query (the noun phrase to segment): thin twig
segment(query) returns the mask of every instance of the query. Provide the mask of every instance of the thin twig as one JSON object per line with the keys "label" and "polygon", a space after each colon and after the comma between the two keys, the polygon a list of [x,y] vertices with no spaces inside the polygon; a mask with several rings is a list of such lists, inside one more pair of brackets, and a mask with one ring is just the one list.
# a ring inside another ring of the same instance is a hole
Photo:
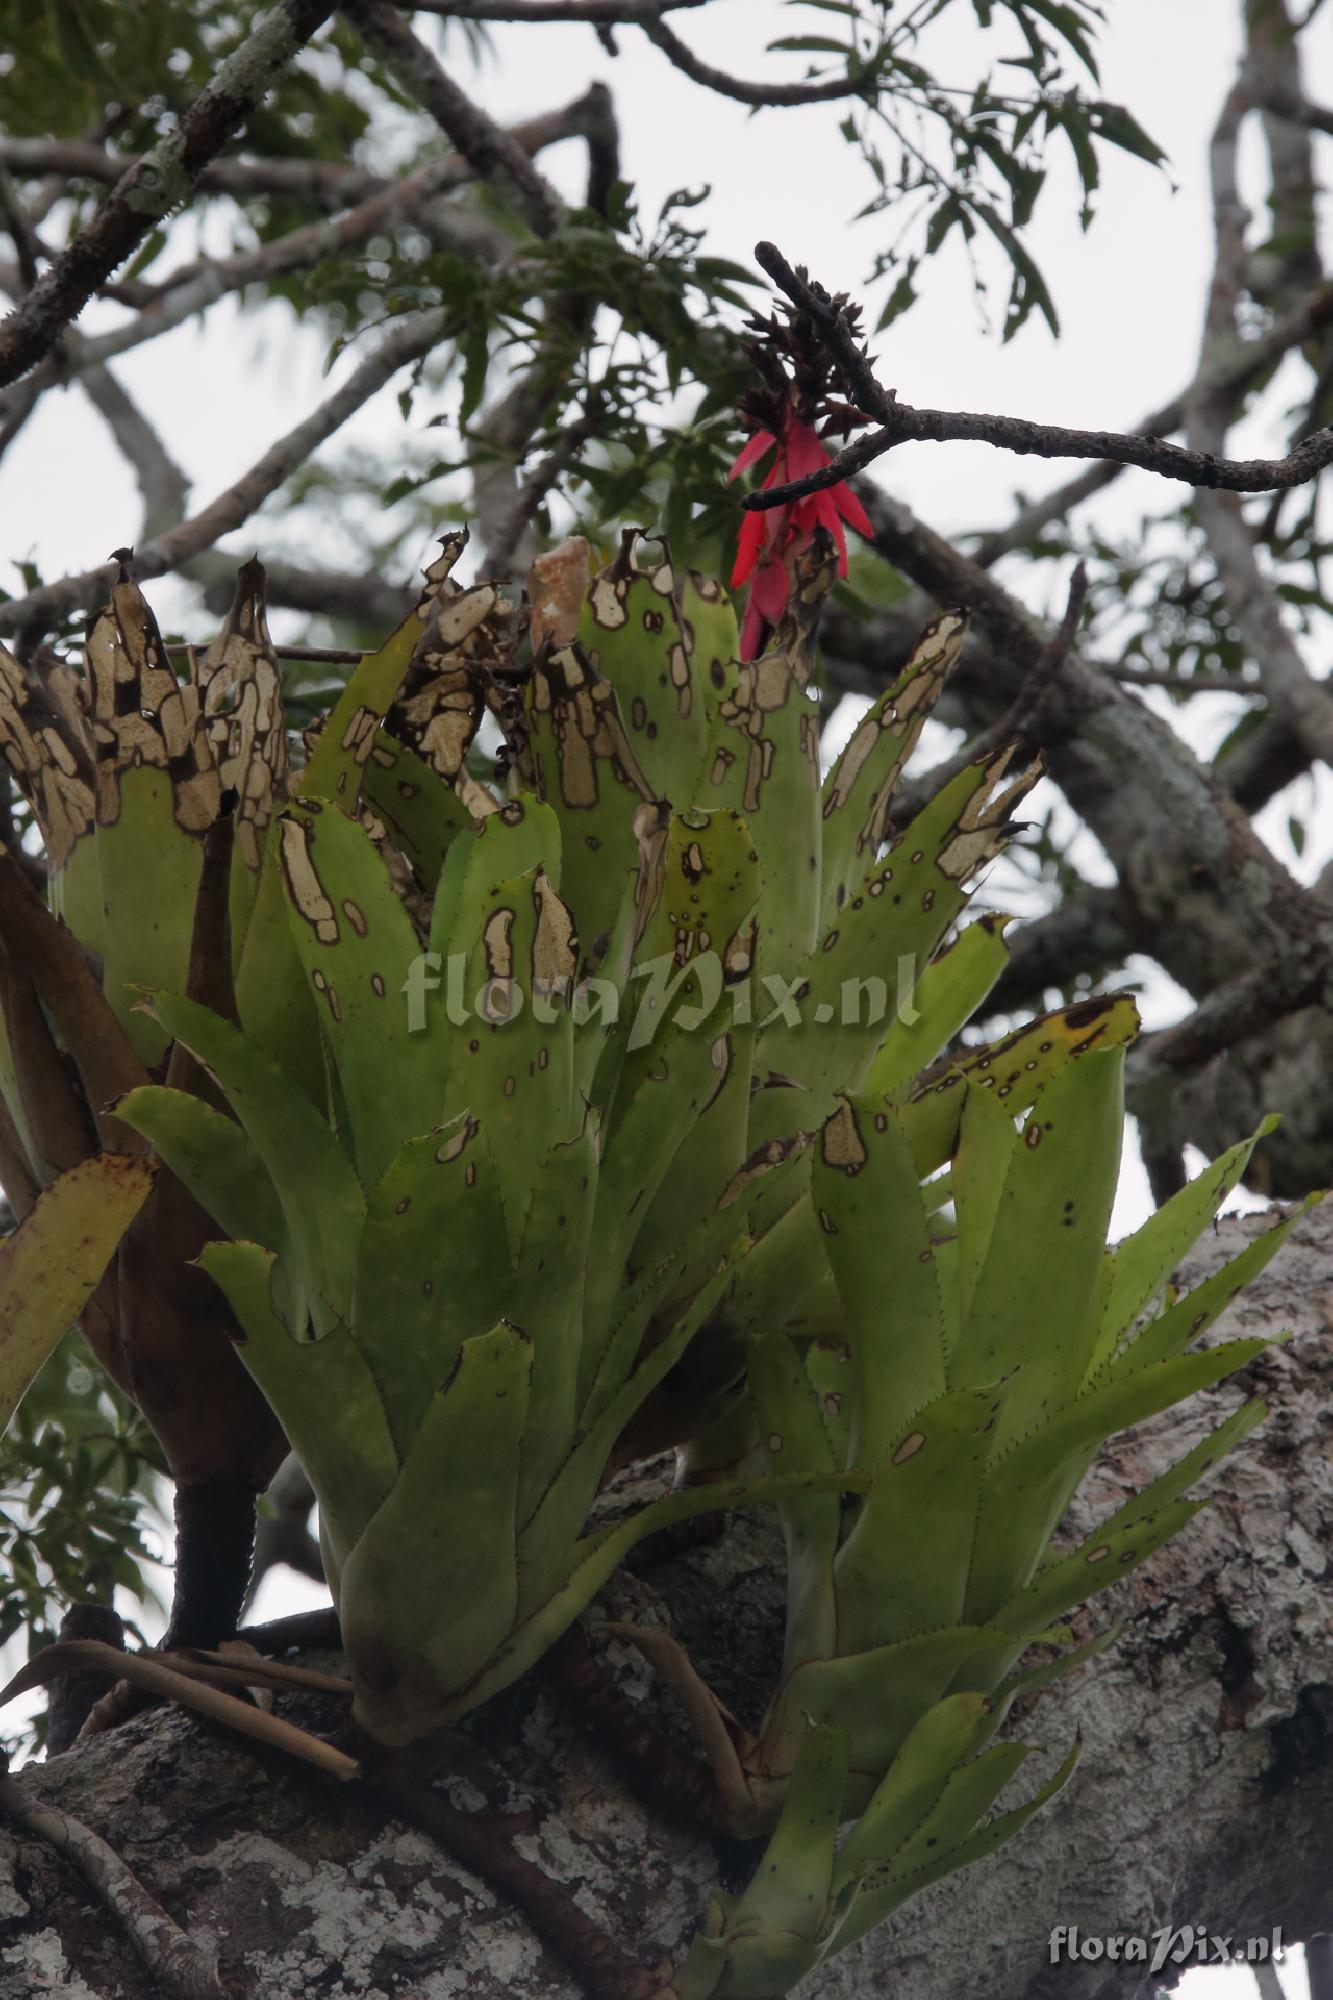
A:
{"label": "thin twig", "polygon": [[177,1925],[104,1838],[78,1820],[41,1802],[30,1793],[25,1782],[6,1776],[0,1779],[0,1811],[19,1827],[63,1853],[126,1934],[158,1991],[168,2000],[228,2000],[213,1957]]}
{"label": "thin twig", "polygon": [[184,114],[178,127],[129,169],[97,212],[0,327],[0,385],[11,382],[39,361],[65,326],[76,317],[95,291],[163,218],[188,195],[203,166],[223,148],[267,94],[280,73],[333,11],[327,0],[281,0],[236,51],[221,64],[211,82]]}
{"label": "thin twig", "polygon": [[1258,679],[1244,679],[1242,675],[1202,671],[1189,673],[1139,665],[1129,662],[1102,662],[1103,670],[1114,679],[1128,686],[1157,686],[1182,694],[1217,693],[1238,694],[1261,698],[1266,694],[1265,685]]}
{"label": "thin twig", "polygon": [[692,81],[725,97],[758,108],[803,106],[842,100],[853,96],[873,100],[879,78],[873,65],[858,75],[831,79],[822,82],[788,83],[774,81],[762,84],[745,81],[702,61],[661,19],[637,22],[649,40],[657,46],[673,66]]}
{"label": "thin twig", "polygon": [[1207,452],[1188,450],[1158,438],[1039,424],[1027,419],[984,413],[920,409],[898,402],[893,391],[883,389],[842,316],[823,292],[807,283],[769,242],[756,245],[756,259],[794,303],[813,320],[821,337],[846,374],[859,408],[881,427],[851,442],[825,465],[807,476],[748,494],[740,504],[747,511],[763,511],[840,483],[905,441],[981,441],[1020,455],[1091,458],[1136,466],[1200,488],[1245,492],[1272,491],[1305,483],[1333,461],[1333,426],[1317,431],[1280,460],[1228,460]]}
{"label": "thin twig", "polygon": [[[1209,357],[1192,384],[1133,427],[1135,435],[1164,438],[1184,425],[1188,400],[1202,388],[1242,396],[1290,351],[1333,326],[1333,285],[1323,285],[1274,321],[1267,331],[1237,348]],[[1104,461],[1021,508],[1009,524],[982,537],[972,554],[972,561],[987,568],[1004,555],[1026,547],[1047,526],[1110,485],[1129,469],[1125,463]]]}
{"label": "thin twig", "polygon": [[576,455],[581,445],[597,433],[602,421],[601,405],[593,401],[582,418],[566,428],[551,451],[545,455],[521,483],[509,508],[502,516],[487,546],[484,569],[488,575],[503,576],[509,568],[526,530],[530,526],[547,494]]}

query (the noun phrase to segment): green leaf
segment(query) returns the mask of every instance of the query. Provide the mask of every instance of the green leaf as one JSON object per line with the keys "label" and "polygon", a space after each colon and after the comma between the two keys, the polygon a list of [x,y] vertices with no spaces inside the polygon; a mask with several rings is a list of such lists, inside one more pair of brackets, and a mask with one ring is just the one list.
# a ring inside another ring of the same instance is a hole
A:
{"label": "green leaf", "polygon": [[[451,1374],[434,1395],[391,1492],[361,1534],[343,1566],[338,1600],[343,1642],[358,1685],[353,1714],[384,1743],[411,1742],[450,1696],[460,1696],[505,1642],[517,1609],[516,1507],[521,1453],[531,1371],[531,1344],[522,1330],[503,1322],[488,1333],[465,1342]],[[387,1652],[401,1664],[387,1683],[380,1664]],[[423,1600],[421,1583],[429,1578],[429,1597]]]}
{"label": "green leaf", "polygon": [[1142,1311],[1179,1264],[1240,1179],[1257,1143],[1277,1126],[1277,1118],[1265,1119],[1251,1138],[1230,1149],[1170,1199],[1135,1232],[1108,1253],[1111,1274],[1098,1337],[1087,1373],[1095,1373],[1102,1362],[1110,1357]]}
{"label": "green leaf", "polygon": [[4,1431],[34,1377],[89,1300],[126,1229],[142,1207],[153,1184],[153,1168],[144,1158],[106,1153],[80,1163],[56,1180],[39,1198],[17,1230],[0,1247],[0,1431]]}
{"label": "green leaf", "polygon": [[1012,919],[1003,913],[987,912],[970,924],[924,968],[906,1004],[898,1009],[866,1075],[863,1094],[898,1099],[906,1093],[976,1013],[1008,964],[1010,953],[1003,932]]}
{"label": "green leaf", "polygon": [[383,860],[363,827],[334,805],[300,797],[281,814],[277,831],[291,933],[333,1062],[349,1121],[351,1146],[363,1187],[374,1187],[406,1136],[433,1127],[444,1111],[444,1083],[440,1033],[413,1033],[407,1000],[410,967],[421,957],[420,941],[401,900],[392,887]]}
{"label": "green leaf", "polygon": [[894,789],[960,653],[969,621],[962,611],[940,613],[922,632],[905,666],[887,690],[862,717],[823,784],[821,804],[823,827],[820,924],[825,932],[831,927],[848,896],[865,881],[889,833],[889,813]]}
{"label": "green leaf", "polygon": [[821,1133],[813,1165],[812,1194],[843,1310],[852,1354],[852,1450],[855,1462],[870,1468],[901,1441],[907,1420],[917,1411],[934,1404],[946,1387],[946,1325],[934,1264],[934,1245],[909,1141],[895,1112],[869,1099],[844,1099]]}
{"label": "green leaf", "polygon": [[[1123,1115],[1123,1051],[1097,1049],[1073,1059],[1043,1087],[1010,1158],[987,1249],[969,1296],[969,1271],[963,1266],[962,1328],[950,1362],[950,1383],[956,1387],[991,1384],[1020,1370],[1011,1386],[998,1438],[999,1450],[1062,1407],[1083,1382],[1095,1329],[1093,1311],[1107,1229],[1117,1186]],[[966,1125],[954,1169],[955,1198],[964,1208],[976,1191],[976,1181],[960,1172],[969,1135]],[[966,1255],[969,1240],[960,1215],[960,1237]],[[978,1177],[988,1203],[992,1195],[984,1175]],[[1034,1351],[1033,1326],[1043,1331]]]}
{"label": "green leaf", "polygon": [[331,1130],[304,1093],[271,1058],[232,1025],[205,1008],[177,996],[155,994],[152,1005],[159,1019],[215,1076],[264,1163],[281,1200],[293,1256],[306,1296],[321,1303],[322,1327],[337,1323],[350,1309],[356,1247],[364,1218],[364,1200],[354,1172]]}

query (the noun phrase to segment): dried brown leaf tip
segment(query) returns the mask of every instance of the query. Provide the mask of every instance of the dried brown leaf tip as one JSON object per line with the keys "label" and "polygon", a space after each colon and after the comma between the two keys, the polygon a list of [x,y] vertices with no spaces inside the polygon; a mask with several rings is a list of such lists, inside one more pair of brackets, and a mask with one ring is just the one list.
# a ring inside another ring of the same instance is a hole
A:
{"label": "dried brown leaf tip", "polygon": [[170,779],[174,818],[184,831],[201,835],[216,817],[223,787],[207,732],[200,727],[202,698],[196,681],[179,682],[170,664],[154,615],[123,561],[109,604],[98,614],[89,631],[85,648],[84,696],[92,730],[96,763],[98,822],[113,825],[120,817],[122,776],[130,770],[145,766],[163,770]]}
{"label": "dried brown leaf tip", "polygon": [[290,759],[284,719],[281,672],[267,625],[264,566],[255,557],[239,570],[235,595],[223,627],[198,664],[198,680],[211,747],[219,771],[222,790],[236,793],[236,838],[244,863],[253,871],[260,866],[266,829],[286,790]]}

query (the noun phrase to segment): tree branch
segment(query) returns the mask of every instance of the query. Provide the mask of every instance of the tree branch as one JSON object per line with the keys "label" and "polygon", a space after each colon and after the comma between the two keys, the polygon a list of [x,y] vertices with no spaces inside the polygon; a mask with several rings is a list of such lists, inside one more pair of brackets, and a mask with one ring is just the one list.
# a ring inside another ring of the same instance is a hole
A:
{"label": "tree branch", "polygon": [[1228,461],[1205,452],[1187,450],[1158,438],[1044,425],[1025,419],[990,414],[919,409],[897,402],[895,392],[883,390],[844,318],[823,290],[807,283],[769,242],[756,245],[756,259],[794,303],[812,319],[821,337],[845,373],[861,410],[881,427],[857,439],[810,475],[746,495],[741,504],[747,511],[763,511],[842,482],[905,441],[981,441],[1021,455],[1066,456],[1116,460],[1200,487],[1245,491],[1269,491],[1304,483],[1333,461],[1333,426],[1317,432],[1281,460]]}
{"label": "tree branch", "polygon": [[534,233],[546,239],[555,233],[563,204],[521,146],[467,96],[441,66],[431,51],[418,39],[391,0],[345,0],[342,9],[403,88],[423,106],[481,178],[505,184]]}
{"label": "tree branch", "polygon": [[972,764],[992,756],[1009,744],[1016,744],[1029,756],[1049,746],[1054,731],[1045,711],[1052,683],[1071,651],[1086,600],[1087,578],[1083,563],[1077,563],[1072,574],[1063,619],[1032,662],[1012,703],[981,735],[964,744],[956,754],[931,768],[917,781],[895,789],[888,821],[895,828],[905,827],[925,805]]}
{"label": "tree branch", "polygon": [[[1333,1497],[1333,1472],[1326,1451],[1331,1362],[1323,1325],[1333,1217],[1329,1204],[1300,1220],[1287,1247],[1214,1332],[1217,1339],[1294,1328],[1295,1337],[1253,1363],[1241,1390],[1270,1400],[1268,1419],[1210,1478],[1212,1503],[1185,1532],[1079,1622],[1079,1639],[1118,1623],[1123,1634],[1092,1667],[1045,1691],[1014,1733],[1060,1752],[1081,1726],[1090,1747],[1068,1790],[999,1856],[937,1885],[805,1984],[821,2000],[885,1993],[921,2000],[1110,2000],[1116,1968],[1084,1958],[1050,1964],[1052,1926],[1078,1924],[1085,1938],[1189,1923],[1243,1937],[1281,1925],[1288,1944],[1328,1925],[1327,1826],[1333,1795],[1333,1708],[1319,1605]],[[531,1936],[517,1901],[415,1837],[358,1782],[331,1793],[296,1766],[269,1762],[261,1777],[250,1748],[166,1709],[116,1736],[85,1743],[41,1772],[44,1797],[95,1819],[165,1906],[197,1937],[226,1932],[229,1950],[264,1994],[373,1978],[390,2000],[455,1989],[473,2000],[578,2000],[578,1986]],[[639,1961],[682,1957],[712,1894],[739,1886],[736,1859],[629,1797],[610,1760],[555,1696],[554,1675],[535,1677],[480,1710],[436,1751],[421,1745],[418,1776],[456,1809],[494,1803],[504,1817],[535,1806],[540,1823],[513,1844]],[[667,1620],[727,1705],[744,1718],[761,1710],[783,1631],[784,1563],[780,1528],[758,1515],[738,1515],[706,1557],[679,1555],[644,1582],[620,1577],[607,1587],[611,1615]],[[6,2000],[48,1983],[60,1949],[104,1991],[139,1991],[122,1935],[69,1883],[35,1895],[19,1872],[32,1907],[11,1912],[6,1933]],[[1065,1526],[1078,1539],[1197,1444],[1239,1399],[1228,1384],[1112,1443]],[[637,1658],[607,1664],[651,1728],[674,1730],[672,1702]],[[1192,1282],[1252,1241],[1269,1219],[1225,1220],[1188,1262]],[[280,1627],[273,1644],[330,1644],[329,1616]],[[0,1868],[20,1862],[19,1837],[0,1828]]]}
{"label": "tree branch", "polygon": [[281,0],[233,55],[227,59],[172,132],[125,173],[99,211],[0,326],[0,386],[13,381],[40,360],[63,328],[76,317],[96,289],[159,222],[188,195],[202,167],[222,149],[267,94],[279,74],[333,10],[326,0]]}
{"label": "tree branch", "polygon": [[[1296,735],[1308,758],[1333,765],[1333,702],[1327,689],[1310,677],[1259,562],[1255,544],[1238,502],[1230,493],[1198,492],[1193,508],[1216,566],[1228,612],[1250,656],[1259,664],[1270,708]],[[1241,123],[1250,106],[1243,72],[1241,82],[1228,98],[1213,135],[1209,157],[1216,248],[1197,380],[1206,381],[1213,354],[1233,348],[1237,335],[1238,309],[1250,275],[1245,233],[1249,218],[1239,192],[1237,153]],[[1215,387],[1200,390],[1186,401],[1190,444],[1208,454],[1224,449],[1228,426],[1237,411],[1238,397]]]}
{"label": "tree branch", "polygon": [[[1051,773],[1115,864],[1139,948],[1150,951],[1187,990],[1204,993],[1251,969],[1261,954],[1277,956],[1320,920],[1320,909],[1265,846],[1216,778],[1165,724],[1099,668],[1073,653],[1049,689]],[[1046,637],[1029,610],[897,501],[867,483],[861,489],[881,556],[923,588],[938,605],[966,605],[989,642],[986,702],[1012,702],[1041,653]]]}
{"label": "tree branch", "polygon": [[412,0],[413,10],[462,20],[530,23],[557,22],[580,22],[595,25],[642,25],[656,21],[667,12],[681,11],[709,4],[709,0]]}
{"label": "tree branch", "polygon": [[594,397],[582,418],[564,429],[552,450],[543,457],[521,482],[508,509],[500,516],[487,542],[485,554],[485,573],[498,576],[509,573],[521,543],[549,491],[575,457],[581,445],[599,432],[604,416]]}
{"label": "tree branch", "polygon": [[[1217,372],[1206,382],[1198,380],[1140,422],[1133,434],[1147,438],[1162,438],[1183,427],[1189,398],[1206,386],[1222,392],[1245,393],[1293,348],[1333,326],[1333,285],[1324,285],[1275,320],[1265,333],[1226,354],[1210,357]],[[1022,508],[1011,523],[982,537],[971,558],[983,567],[1030,544],[1043,527],[1064,518],[1070,511],[1110,485],[1128,468],[1127,460],[1103,462]]]}
{"label": "tree branch", "polygon": [[[378,231],[409,218],[440,246],[458,255],[497,264],[512,258],[514,244],[482,219],[441,198],[475,179],[475,168],[458,154],[450,154],[396,183],[348,169],[348,191],[360,194],[353,208],[228,258],[198,259],[179,267],[155,285],[137,283],[127,290],[126,302],[139,308],[137,317],[107,333],[86,339],[59,359],[52,354],[18,385],[0,393],[0,456],[26,420],[40,391],[171,331],[225,296],[356,247]],[[531,154],[570,137],[585,138],[601,172],[606,159],[604,88],[596,84],[571,104],[508,129],[508,137]],[[270,163],[220,162],[219,169],[271,164],[274,170],[327,164],[280,161]],[[292,191],[279,184],[277,191],[289,197]],[[256,190],[240,187],[238,197]]]}
{"label": "tree branch", "polygon": [[[82,371],[81,388],[104,420],[121,453],[134,472],[144,505],[138,540],[148,540],[182,517],[189,497],[189,482],[140,408],[108,368],[99,364]],[[64,337],[68,343],[76,338],[72,331]]]}
{"label": "tree branch", "polygon": [[1067,992],[1081,976],[1099,982],[1123,965],[1136,948],[1122,913],[1122,896],[1118,888],[1084,888],[1070,894],[1043,915],[1018,926],[1006,936],[1010,947],[1009,961],[984,1005],[987,1015],[1040,1012],[1050,991]]}
{"label": "tree branch", "polygon": [[[135,555],[137,574],[146,579],[174,570],[243,524],[326,439],[404,366],[429,352],[454,327],[454,313],[439,308],[402,320],[329,398],[266,451],[242,476],[195,515],[149,541]],[[0,604],[0,632],[22,632],[29,641],[69,612],[90,607],[99,601],[109,582],[105,564]]]}
{"label": "tree branch", "polygon": [[660,18],[642,20],[636,23],[674,66],[691,81],[738,102],[759,108],[793,107],[844,100],[850,97],[874,99],[877,76],[873,66],[860,75],[806,83],[753,83],[735,77],[701,60]]}

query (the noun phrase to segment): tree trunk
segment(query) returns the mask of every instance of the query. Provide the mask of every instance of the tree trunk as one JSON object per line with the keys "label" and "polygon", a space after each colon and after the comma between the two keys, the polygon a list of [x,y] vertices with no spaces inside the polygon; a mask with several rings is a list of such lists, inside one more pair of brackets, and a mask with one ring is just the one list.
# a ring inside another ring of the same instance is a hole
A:
{"label": "tree trunk", "polygon": [[[1328,1327],[1333,1316],[1333,1204],[1307,1217],[1269,1271],[1222,1321],[1217,1336],[1292,1328],[1296,1338],[1250,1368],[1240,1387],[1270,1398],[1269,1420],[1216,1475],[1215,1504],[1147,1568],[1095,1603],[1084,1630],[1122,1620],[1124,1635],[1089,1667],[1033,1703],[1010,1725],[1059,1756],[1077,1728],[1086,1740],[1081,1766],[1061,1799],[998,1858],[936,1888],[802,1989],[810,2000],[910,1991],[914,2000],[1051,1995],[1077,2000],[1150,1988],[1143,1965],[1049,1964],[1051,1929],[1076,1924],[1086,1939],[1186,1925],[1240,1940],[1280,1924],[1287,1943],[1333,1928],[1333,1690],[1328,1551],[1333,1523]],[[217,1948],[234,1993],[294,2000],[573,2000],[583,1990],[517,1912],[422,1834],[386,1816],[375,1800],[172,1712],[154,1711],[19,1777],[23,1789],[96,1829],[195,1940]],[[638,1961],[651,1966],[681,1954],[714,1886],[735,1887],[753,1860],[638,1801],[549,1662],[438,1747],[438,1783],[458,1808],[529,1816],[531,1830],[505,1833]],[[756,1720],[779,1653],[782,1595],[781,1544],[771,1521],[744,1516],[710,1547],[679,1551],[617,1582],[598,1609],[648,1620],[668,1615],[701,1670],[743,1718]],[[0,2000],[57,1990],[71,2000],[134,2000],[155,1990],[121,1931],[65,1859],[31,1836],[0,1827]],[[1187,1424],[1145,1426],[1106,1458],[1077,1510],[1084,1523],[1173,1460],[1238,1393],[1234,1382],[1190,1405]],[[680,1720],[638,1656],[593,1637],[600,1658],[687,1760],[693,1753]],[[1194,1264],[1210,1265],[1262,1225],[1226,1223]],[[330,1709],[279,1697],[280,1710],[315,1727],[332,1726]]]}

